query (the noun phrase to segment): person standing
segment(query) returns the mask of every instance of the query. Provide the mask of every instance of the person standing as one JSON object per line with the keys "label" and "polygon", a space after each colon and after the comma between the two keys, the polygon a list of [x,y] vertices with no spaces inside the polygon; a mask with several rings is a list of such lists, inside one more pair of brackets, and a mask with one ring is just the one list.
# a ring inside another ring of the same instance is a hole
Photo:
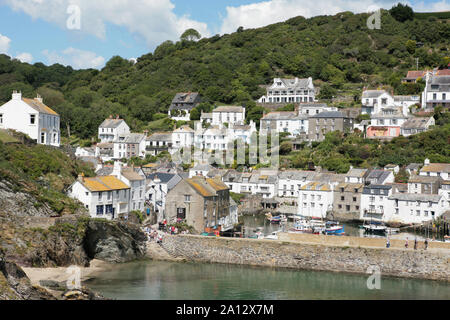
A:
{"label": "person standing", "polygon": [[414,245],[414,250],[417,250],[417,244],[418,246],[417,239],[418,238],[415,238]]}
{"label": "person standing", "polygon": [[390,240],[388,236],[386,244],[386,248],[390,248]]}
{"label": "person standing", "polygon": [[408,238],[406,238],[405,247],[407,250],[408,248]]}
{"label": "person standing", "polygon": [[426,237],[424,244],[424,250],[427,250],[428,244],[428,240]]}

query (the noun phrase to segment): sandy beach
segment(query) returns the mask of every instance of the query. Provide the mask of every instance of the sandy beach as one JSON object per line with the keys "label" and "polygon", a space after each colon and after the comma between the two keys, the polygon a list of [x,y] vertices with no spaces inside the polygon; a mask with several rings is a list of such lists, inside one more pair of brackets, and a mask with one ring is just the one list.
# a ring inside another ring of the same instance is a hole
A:
{"label": "sandy beach", "polygon": [[[70,275],[68,272],[68,268],[64,267],[50,268],[29,268],[26,267],[22,268],[29,278],[33,285],[39,285],[40,280],[51,280],[59,282],[67,281]],[[81,280],[82,282],[94,277],[98,273],[113,267],[114,265],[103,261],[97,260],[92,260],[90,263],[90,267],[79,267],[81,272]]]}

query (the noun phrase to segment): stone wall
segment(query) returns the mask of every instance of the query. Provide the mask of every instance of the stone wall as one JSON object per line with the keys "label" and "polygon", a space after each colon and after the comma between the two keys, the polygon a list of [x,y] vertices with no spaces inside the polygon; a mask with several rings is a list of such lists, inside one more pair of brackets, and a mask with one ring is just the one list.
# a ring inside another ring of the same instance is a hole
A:
{"label": "stone wall", "polygon": [[430,251],[418,251],[393,248],[388,249],[380,248],[342,246],[288,241],[255,240],[251,239],[223,238],[193,236],[166,236],[162,247],[173,256],[196,262],[221,263],[314,270],[343,272],[365,274],[369,266],[376,265],[380,267],[382,275],[450,281],[450,250],[434,249]]}

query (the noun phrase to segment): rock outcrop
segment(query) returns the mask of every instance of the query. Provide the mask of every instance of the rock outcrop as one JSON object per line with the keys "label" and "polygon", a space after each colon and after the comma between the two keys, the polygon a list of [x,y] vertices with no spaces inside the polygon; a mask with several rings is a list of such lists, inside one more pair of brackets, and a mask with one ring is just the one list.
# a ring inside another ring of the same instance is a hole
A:
{"label": "rock outcrop", "polygon": [[0,253],[0,300],[56,300],[56,298],[43,288],[33,286],[23,270],[13,262],[6,261],[4,254],[1,250]]}
{"label": "rock outcrop", "polygon": [[97,259],[114,263],[120,263],[139,259],[145,256],[146,249],[145,245],[146,241],[146,235],[140,230],[139,226],[120,222],[113,222],[94,220],[90,220],[87,226],[83,242],[85,251],[89,259]]}

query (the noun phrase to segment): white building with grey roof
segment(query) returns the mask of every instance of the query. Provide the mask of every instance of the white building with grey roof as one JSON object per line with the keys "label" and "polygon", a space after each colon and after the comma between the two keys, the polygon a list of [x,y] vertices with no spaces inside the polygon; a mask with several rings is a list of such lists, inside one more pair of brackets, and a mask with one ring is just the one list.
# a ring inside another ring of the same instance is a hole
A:
{"label": "white building with grey roof", "polygon": [[217,125],[227,123],[228,125],[235,124],[244,124],[245,118],[245,108],[241,106],[221,106],[216,108],[212,112],[212,125]]}
{"label": "white building with grey roof", "polygon": [[33,99],[23,98],[21,92],[14,91],[12,95],[12,99],[0,107],[0,129],[12,129],[24,133],[39,144],[54,146],[59,147],[61,134],[60,131],[60,116],[53,110],[44,104],[42,99],[39,95]]}
{"label": "white building with grey roof", "polygon": [[146,152],[146,135],[138,133],[128,133],[130,134],[121,135],[114,141],[113,154],[114,154],[113,158],[117,160],[124,159],[129,159],[135,157],[145,158]]}
{"label": "white building with grey roof", "polygon": [[98,129],[98,137],[101,141],[101,143],[110,143],[116,140],[121,136],[126,135],[130,133],[130,128],[123,119],[119,119],[118,116],[114,119],[111,115],[109,118],[104,120]]}
{"label": "white building with grey roof", "polygon": [[435,108],[436,106],[441,105],[444,107],[450,107],[450,75],[432,75],[429,73],[427,73],[426,81],[426,85],[422,94],[422,108],[431,109]]}
{"label": "white building with grey roof", "polygon": [[434,117],[413,117],[415,118],[410,118],[405,122],[402,124],[401,129],[401,135],[407,137],[411,135],[420,133],[428,131],[430,127],[435,125],[435,121]]}
{"label": "white building with grey roof", "polygon": [[273,80],[273,84],[267,88],[267,94],[258,100],[259,103],[271,103],[275,104],[280,103],[303,103],[312,102],[316,101],[315,96],[315,88],[311,77],[306,79],[300,79],[296,77],[295,79],[276,78]]}
{"label": "white building with grey roof", "polygon": [[275,131],[279,133],[290,133],[291,135],[295,135],[306,134],[308,131],[309,122],[308,121],[308,116],[304,114],[300,114],[296,111],[274,111],[276,112],[271,112],[263,116],[260,120],[260,128],[269,131]]}

